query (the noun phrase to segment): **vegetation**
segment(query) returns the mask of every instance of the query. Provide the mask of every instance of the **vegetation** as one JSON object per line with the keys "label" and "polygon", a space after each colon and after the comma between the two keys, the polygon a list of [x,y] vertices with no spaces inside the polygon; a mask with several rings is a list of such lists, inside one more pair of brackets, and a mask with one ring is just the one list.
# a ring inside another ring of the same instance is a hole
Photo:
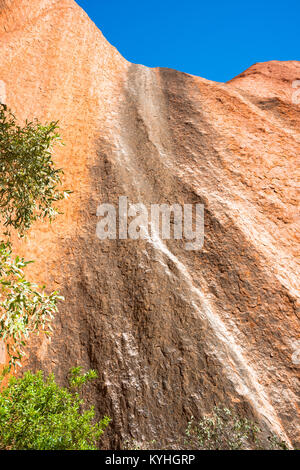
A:
{"label": "vegetation", "polygon": [[0,104],[0,216],[8,234],[11,228],[16,229],[22,237],[36,219],[47,217],[51,220],[58,212],[53,203],[66,197],[70,192],[57,189],[61,182],[62,169],[56,169],[52,157],[53,145],[60,141],[57,122],[53,122],[43,125],[37,121],[31,122],[26,121],[24,128],[18,125],[15,117],[5,104]]}
{"label": "vegetation", "polygon": [[208,415],[196,422],[192,416],[185,432],[185,436],[179,437],[178,441],[167,446],[157,443],[157,441],[144,442],[140,443],[135,440],[124,441],[124,450],[156,450],[164,448],[183,450],[289,450],[288,445],[275,435],[265,437],[257,424],[245,418],[241,418],[232,411],[226,408],[215,407],[212,413]]}
{"label": "vegetation", "polygon": [[265,443],[260,429],[257,424],[245,418],[240,417],[230,410],[226,408],[215,407],[212,414],[203,418],[196,423],[193,417],[187,426],[185,443],[189,449],[222,450],[276,449],[281,450],[288,449],[286,443],[282,441],[275,436],[269,436]]}
{"label": "vegetation", "polygon": [[258,426],[254,423],[245,418],[240,418],[234,414],[227,408],[215,408],[211,416],[207,416],[196,423],[193,417],[189,423],[186,432],[186,442],[188,446],[198,449],[217,450],[237,450],[245,448],[251,448],[257,445],[257,436],[259,432]]}
{"label": "vegetation", "polygon": [[24,268],[31,262],[27,262],[22,258],[17,257],[13,260],[11,248],[9,243],[0,242],[0,339],[5,342],[9,358],[9,367],[19,365],[21,359],[24,354],[24,348],[30,334],[35,331],[37,332],[42,331],[48,333],[51,328],[50,323],[54,314],[57,310],[57,302],[64,299],[55,291],[48,295],[44,293],[45,286],[40,293],[37,285],[26,280],[24,273]]}
{"label": "vegetation", "polygon": [[53,373],[46,378],[41,371],[35,374],[27,371],[22,379],[11,378],[8,386],[0,392],[0,450],[92,450],[97,449],[100,438],[111,420],[105,416],[100,422],[95,422],[95,413],[93,407],[83,410],[84,402],[80,397],[79,391],[83,385],[97,377],[96,371],[91,370],[83,375],[80,367],[71,370],[68,388],[63,388],[57,385]]}
{"label": "vegetation", "polygon": [[6,105],[0,104],[0,220],[5,228],[6,241],[0,241],[0,339],[5,342],[9,358],[9,367],[19,364],[24,352],[24,348],[30,333],[51,330],[50,322],[57,309],[57,302],[63,299],[57,292],[53,292],[49,295],[45,295],[45,286],[40,291],[37,285],[26,280],[23,270],[29,263],[17,257],[13,260],[10,242],[11,229],[15,229],[22,237],[36,219],[48,217],[51,221],[58,212],[52,204],[68,195],[70,191],[62,191],[57,189],[61,182],[62,169],[56,169],[51,155],[54,144],[60,141],[57,122],[43,125],[36,121],[27,123],[22,127],[17,124],[15,117]]}

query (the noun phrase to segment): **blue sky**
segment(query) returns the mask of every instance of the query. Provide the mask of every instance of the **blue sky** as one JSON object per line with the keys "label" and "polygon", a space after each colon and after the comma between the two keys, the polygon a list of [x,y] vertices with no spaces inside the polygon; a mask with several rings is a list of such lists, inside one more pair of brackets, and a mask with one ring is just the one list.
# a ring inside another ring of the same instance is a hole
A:
{"label": "blue sky", "polygon": [[243,71],[254,63],[272,60],[300,60],[300,0],[265,1],[209,0],[179,0],[76,0],[96,24],[110,43],[114,45],[127,60],[152,67],[157,66],[168,67],[217,81],[227,81]]}

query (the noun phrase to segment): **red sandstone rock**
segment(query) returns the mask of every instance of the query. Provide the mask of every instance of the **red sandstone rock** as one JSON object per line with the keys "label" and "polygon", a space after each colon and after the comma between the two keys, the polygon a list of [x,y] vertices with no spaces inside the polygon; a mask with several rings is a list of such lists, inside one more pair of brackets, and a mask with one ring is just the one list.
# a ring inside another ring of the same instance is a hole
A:
{"label": "red sandstone rock", "polygon": [[[55,331],[50,342],[45,339],[32,345],[27,366],[36,369],[53,370],[63,382],[69,368],[76,364],[97,369],[101,378],[88,395],[99,413],[113,417],[110,446],[117,446],[122,439],[132,436],[138,440],[172,441],[184,430],[190,415],[199,416],[216,404],[225,404],[258,419],[268,430],[281,433],[285,439],[299,443],[298,366],[292,360],[299,337],[299,267],[297,172],[300,144],[300,106],[292,103],[292,82],[300,77],[300,62],[258,63],[225,85],[167,69],[152,69],[128,63],[105,39],[83,11],[71,0],[0,0],[0,95],[21,119],[60,120],[62,135],[66,146],[55,151],[57,164],[66,170],[64,186],[74,191],[73,196],[62,204],[63,215],[52,224],[35,224],[26,242],[15,242],[16,249],[28,259],[37,259],[31,270],[31,277],[61,290],[66,298],[55,321]],[[202,251],[185,251],[182,241],[122,240],[101,242],[96,236],[96,207],[103,202],[117,202],[119,195],[127,195],[132,203],[205,203],[205,243]]]}

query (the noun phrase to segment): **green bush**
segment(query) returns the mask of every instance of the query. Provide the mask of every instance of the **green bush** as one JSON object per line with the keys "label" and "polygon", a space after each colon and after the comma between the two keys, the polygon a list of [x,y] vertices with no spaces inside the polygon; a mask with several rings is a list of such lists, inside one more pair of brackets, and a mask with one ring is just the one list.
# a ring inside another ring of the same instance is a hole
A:
{"label": "green bush", "polygon": [[56,169],[51,154],[54,144],[60,141],[57,122],[42,125],[38,121],[27,122],[23,128],[17,124],[16,119],[6,105],[0,103],[0,216],[8,234],[11,227],[16,229],[22,237],[36,219],[47,217],[51,220],[58,212],[53,203],[66,197],[70,191],[62,191],[56,188],[61,182],[62,169]]}
{"label": "green bush", "polygon": [[81,368],[73,368],[69,382],[69,388],[63,388],[57,385],[53,373],[46,378],[41,371],[35,374],[27,371],[22,379],[11,378],[8,386],[4,388],[0,394],[0,450],[95,450],[104,431],[111,420],[106,416],[99,422],[94,421],[94,411],[92,407],[84,411],[83,407],[84,403],[79,394],[79,389],[87,382],[97,377],[96,371],[90,371],[85,374],[81,374]]}
{"label": "green bush", "polygon": [[213,411],[210,415],[206,416],[197,422],[192,418],[188,424],[186,431],[185,445],[188,449],[209,450],[252,450],[256,449],[275,450],[287,450],[289,446],[275,435],[264,437],[260,429],[257,424],[251,421],[246,418],[240,417],[227,408],[215,407]]}
{"label": "green bush", "polygon": [[57,309],[57,302],[64,299],[55,291],[48,295],[46,295],[43,287],[40,293],[37,285],[26,280],[23,269],[30,263],[21,258],[17,257],[13,260],[10,244],[8,243],[0,242],[0,339],[5,342],[9,358],[9,368],[18,364],[24,354],[23,350],[29,337],[30,333],[35,332],[43,331],[47,333],[51,328],[50,323]]}
{"label": "green bush", "polygon": [[129,439],[123,443],[123,450],[159,450],[163,449],[190,450],[289,450],[288,445],[277,436],[273,435],[266,436],[255,422],[239,416],[229,409],[216,406],[210,414],[197,421],[192,417],[188,424],[184,435],[179,432],[176,440],[169,440],[169,444],[163,444],[154,440],[150,441],[138,441],[134,439]]}

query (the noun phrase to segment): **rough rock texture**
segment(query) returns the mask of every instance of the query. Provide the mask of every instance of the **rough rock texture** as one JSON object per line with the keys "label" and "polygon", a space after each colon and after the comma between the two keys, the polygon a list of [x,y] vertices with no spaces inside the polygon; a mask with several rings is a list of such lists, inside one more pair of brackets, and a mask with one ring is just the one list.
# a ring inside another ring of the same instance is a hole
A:
{"label": "rough rock texture", "polygon": [[[31,269],[31,277],[61,290],[66,298],[55,321],[55,330],[51,340],[32,343],[27,366],[36,369],[53,370],[63,383],[70,367],[76,364],[97,369],[101,378],[88,392],[89,401],[96,403],[97,412],[113,417],[109,446],[118,446],[124,438],[174,440],[184,429],[191,414],[198,417],[215,404],[225,404],[259,420],[266,429],[279,433],[287,440],[299,443],[299,367],[292,360],[299,338],[298,249],[296,231],[299,224],[296,175],[300,146],[300,106],[292,103],[292,81],[300,78],[300,61],[257,64],[227,84],[217,83],[168,69],[153,69],[127,63],[105,39],[83,11],[71,0],[0,0],[0,89],[8,104],[21,119],[60,120],[62,135],[66,146],[56,151],[56,162],[66,170],[65,187],[74,190],[72,197],[62,204],[63,215],[52,224],[36,224],[25,242],[15,242],[16,250],[37,262]],[[100,241],[96,236],[97,206],[103,202],[117,202],[119,195],[127,195],[131,203],[205,203],[205,242],[202,251],[185,251],[183,241],[135,240]]]}

